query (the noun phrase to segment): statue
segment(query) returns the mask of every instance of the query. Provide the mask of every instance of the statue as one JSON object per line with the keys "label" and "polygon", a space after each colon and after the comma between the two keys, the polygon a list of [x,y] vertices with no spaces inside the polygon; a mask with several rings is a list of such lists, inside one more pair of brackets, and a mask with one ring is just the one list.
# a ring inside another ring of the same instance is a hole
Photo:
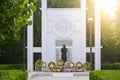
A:
{"label": "statue", "polygon": [[61,58],[64,62],[64,64],[67,60],[67,49],[64,44],[62,49],[61,47],[61,50],[62,54]]}

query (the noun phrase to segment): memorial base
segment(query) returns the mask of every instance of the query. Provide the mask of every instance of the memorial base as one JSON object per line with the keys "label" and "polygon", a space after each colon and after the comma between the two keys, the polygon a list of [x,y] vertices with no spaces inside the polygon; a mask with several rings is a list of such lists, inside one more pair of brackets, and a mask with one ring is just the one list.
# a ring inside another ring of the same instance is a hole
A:
{"label": "memorial base", "polygon": [[43,76],[47,76],[60,77],[68,77],[81,76],[89,76],[89,71],[85,71],[87,72],[29,72],[29,77]]}

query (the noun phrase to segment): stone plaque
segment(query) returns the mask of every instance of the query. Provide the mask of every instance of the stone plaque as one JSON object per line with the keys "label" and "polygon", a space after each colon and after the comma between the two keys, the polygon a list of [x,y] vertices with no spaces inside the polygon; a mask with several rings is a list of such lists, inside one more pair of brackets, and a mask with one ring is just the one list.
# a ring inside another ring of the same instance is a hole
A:
{"label": "stone plaque", "polygon": [[72,46],[73,45],[73,41],[71,40],[56,40],[55,42],[55,46],[63,46],[64,43],[66,46]]}

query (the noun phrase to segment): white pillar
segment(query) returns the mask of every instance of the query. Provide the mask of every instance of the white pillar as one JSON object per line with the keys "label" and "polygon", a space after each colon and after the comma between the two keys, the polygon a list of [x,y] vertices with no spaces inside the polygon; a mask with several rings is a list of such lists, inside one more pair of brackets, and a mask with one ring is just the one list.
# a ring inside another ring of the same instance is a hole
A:
{"label": "white pillar", "polygon": [[81,40],[82,44],[81,42],[82,48],[81,46],[82,50],[81,48],[82,56],[82,60],[80,61],[85,62],[86,62],[86,0],[81,0],[81,4],[82,18],[84,19],[81,19],[82,21],[83,26],[79,26],[82,27],[83,32],[82,30],[82,37],[81,35],[82,39]]}
{"label": "white pillar", "polygon": [[101,0],[95,0],[95,70],[100,70],[101,68],[101,26],[100,23],[101,25],[100,16],[100,2],[99,1]]}
{"label": "white pillar", "polygon": [[[27,30],[27,70],[31,72],[32,70],[33,72],[33,23],[32,25],[28,25]],[[32,15],[29,20],[33,20],[33,15]]]}
{"label": "white pillar", "polygon": [[46,23],[47,25],[47,13],[46,15],[47,7],[47,0],[42,0],[42,5],[41,3],[42,7],[41,10],[42,8],[42,59],[43,61],[47,61],[47,34],[46,29],[47,31],[46,27],[47,29]]}

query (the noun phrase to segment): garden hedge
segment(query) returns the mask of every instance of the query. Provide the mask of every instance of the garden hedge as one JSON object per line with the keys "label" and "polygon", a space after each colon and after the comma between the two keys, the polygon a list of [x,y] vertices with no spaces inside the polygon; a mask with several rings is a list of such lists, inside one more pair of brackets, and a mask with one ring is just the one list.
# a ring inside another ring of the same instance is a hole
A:
{"label": "garden hedge", "polygon": [[27,71],[15,70],[0,70],[0,80],[27,80],[28,75]]}
{"label": "garden hedge", "polygon": [[[0,64],[0,70],[22,70],[23,68],[23,64]],[[27,66],[25,64],[24,68],[25,66],[25,70]]]}
{"label": "garden hedge", "polygon": [[90,80],[120,80],[120,70],[102,70],[98,71],[91,71],[90,74]]}
{"label": "garden hedge", "polygon": [[108,64],[102,64],[101,67],[102,70],[120,70],[120,63],[114,63],[110,64],[106,63]]}

